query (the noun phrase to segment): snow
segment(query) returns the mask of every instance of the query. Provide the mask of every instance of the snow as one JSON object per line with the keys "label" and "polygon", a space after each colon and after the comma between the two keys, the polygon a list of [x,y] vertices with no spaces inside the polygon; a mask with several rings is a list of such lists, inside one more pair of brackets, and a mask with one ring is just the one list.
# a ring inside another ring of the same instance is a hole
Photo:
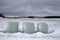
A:
{"label": "snow", "polygon": [[[50,23],[52,22],[46,22],[49,23],[50,28],[52,25],[53,25],[55,29],[55,31],[54,32],[49,34],[45,34],[40,32],[37,32],[33,34],[21,33],[22,32],[12,33],[6,33],[0,32],[0,39],[1,40],[60,40],[60,31],[59,33],[60,29],[60,26],[59,21],[55,21],[55,22]],[[0,18],[1,22],[0,20],[1,23],[0,24],[1,27],[2,26],[1,28],[0,26],[0,30],[0,31],[3,30],[3,31],[6,30],[7,25],[4,23],[6,22],[8,21],[4,20],[2,21]],[[51,31],[52,29],[53,28],[48,29]],[[3,25],[3,24],[6,26],[4,28]],[[20,25],[18,26],[22,28]],[[12,19],[12,21],[13,21],[13,20]],[[50,26],[50,24],[51,24],[51,25]],[[21,28],[21,30],[22,30],[22,29]]]}
{"label": "snow", "polygon": [[54,33],[48,34],[44,34],[40,32],[39,32],[32,34],[20,33],[21,32],[15,33],[11,33],[13,34],[8,33],[4,33],[0,32],[0,40],[59,40],[60,38],[60,37],[59,33],[60,35],[59,31],[60,29],[57,29]]}

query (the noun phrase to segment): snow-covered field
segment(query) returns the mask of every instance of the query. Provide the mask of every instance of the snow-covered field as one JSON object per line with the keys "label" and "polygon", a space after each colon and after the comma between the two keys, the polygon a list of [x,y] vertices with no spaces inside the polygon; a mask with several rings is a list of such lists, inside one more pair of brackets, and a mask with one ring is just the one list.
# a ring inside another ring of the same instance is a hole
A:
{"label": "snow-covered field", "polygon": [[[59,21],[60,19],[53,19],[53,20],[49,19],[47,20],[47,19],[42,19],[42,22],[46,22],[47,24],[49,24],[49,30],[55,29],[55,31],[53,33],[50,33],[50,34],[44,34],[45,33],[38,32],[33,34],[21,33],[21,32],[17,32],[17,33],[3,33],[3,32],[0,32],[0,40],[60,40],[60,21]],[[7,29],[7,22],[10,22],[10,21],[17,21],[17,22],[20,22],[20,24],[22,24],[22,22],[27,22],[27,21],[34,22],[36,25],[37,23],[41,22],[41,19],[27,19],[27,20],[26,19],[18,19],[18,20],[15,19],[12,20],[12,19],[0,19],[0,31],[3,31]],[[19,29],[22,30],[22,26],[21,25],[19,25]],[[53,26],[53,28],[51,28]],[[50,20],[50,21],[49,20]]]}

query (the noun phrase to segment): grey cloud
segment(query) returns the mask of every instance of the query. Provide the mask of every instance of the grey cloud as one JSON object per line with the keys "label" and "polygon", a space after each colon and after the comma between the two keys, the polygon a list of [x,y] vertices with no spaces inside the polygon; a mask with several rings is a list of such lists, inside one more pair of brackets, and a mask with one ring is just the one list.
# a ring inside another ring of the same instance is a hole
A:
{"label": "grey cloud", "polygon": [[5,15],[27,15],[40,16],[44,16],[51,15],[49,16],[53,15],[54,16],[55,15],[60,16],[60,0],[0,0],[0,12],[4,14]]}

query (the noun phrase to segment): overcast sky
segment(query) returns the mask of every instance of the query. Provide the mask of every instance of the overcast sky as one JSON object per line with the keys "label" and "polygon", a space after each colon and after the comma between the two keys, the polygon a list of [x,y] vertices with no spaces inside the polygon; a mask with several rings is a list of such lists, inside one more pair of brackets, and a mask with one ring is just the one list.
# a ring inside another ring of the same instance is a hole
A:
{"label": "overcast sky", "polygon": [[0,13],[1,13],[5,15],[15,15],[16,17],[16,15],[29,16],[49,16],[47,15],[54,16],[60,16],[60,0],[0,0]]}

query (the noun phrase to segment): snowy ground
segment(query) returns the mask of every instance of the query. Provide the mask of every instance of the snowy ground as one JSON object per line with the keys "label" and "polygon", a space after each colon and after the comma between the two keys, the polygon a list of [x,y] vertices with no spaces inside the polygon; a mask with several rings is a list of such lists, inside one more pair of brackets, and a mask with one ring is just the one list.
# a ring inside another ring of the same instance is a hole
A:
{"label": "snowy ground", "polygon": [[0,40],[60,40],[60,31],[59,33],[60,29],[55,29],[57,30],[53,33],[49,34],[44,34],[40,32],[39,32],[32,34],[20,33],[21,32],[11,34],[9,33],[0,33]]}
{"label": "snowy ground", "polygon": [[[57,25],[55,26],[56,29],[55,29],[55,31],[52,33],[51,34],[44,34],[40,32],[38,32],[33,34],[21,33],[22,32],[12,33],[12,34],[11,33],[3,33],[3,32],[0,32],[0,40],[60,40],[60,32],[59,32],[60,31],[60,25],[59,25],[59,22],[57,23],[55,22]],[[5,22],[6,22],[6,21]],[[2,23],[2,22],[1,23]],[[2,25],[2,24],[1,24]],[[51,26],[51,25],[50,25]]]}

